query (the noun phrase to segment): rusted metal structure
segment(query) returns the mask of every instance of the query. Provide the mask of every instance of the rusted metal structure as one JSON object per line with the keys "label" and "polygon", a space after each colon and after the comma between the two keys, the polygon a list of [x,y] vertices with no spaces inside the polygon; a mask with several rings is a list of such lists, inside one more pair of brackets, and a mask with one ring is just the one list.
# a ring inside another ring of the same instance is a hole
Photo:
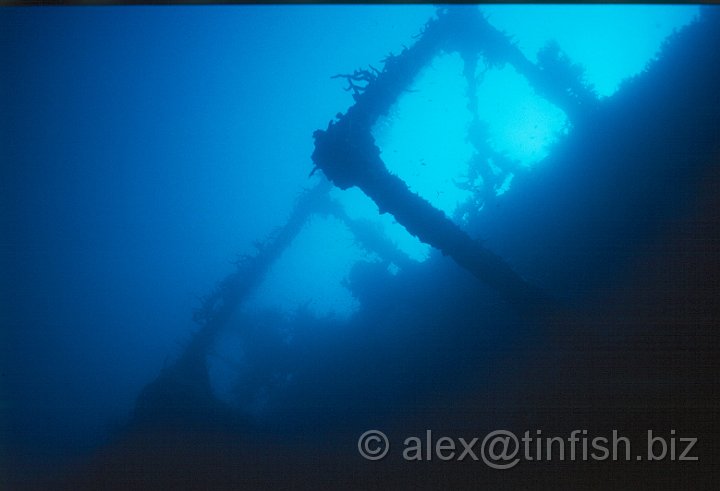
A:
{"label": "rusted metal structure", "polygon": [[537,65],[528,60],[508,36],[494,28],[476,7],[440,7],[436,17],[428,21],[412,46],[405,48],[400,54],[387,56],[381,70],[373,68],[339,76],[348,80],[348,89],[353,91],[354,104],[330,122],[327,129],[314,132],[315,148],[311,158],[316,166],[328,178],[299,198],[288,221],[260,247],[255,255],[240,258],[235,271],[223,280],[205,300],[195,316],[199,329],[177,362],[166,369],[157,381],[146,388],[138,402],[138,410],[149,409],[157,403],[168,405],[168,399],[159,402],[152,395],[160,385],[177,384],[177,380],[192,380],[203,387],[181,387],[177,396],[186,397],[188,393],[210,395],[206,364],[206,356],[216,337],[248,295],[262,280],[270,267],[314,214],[331,215],[341,220],[368,250],[402,267],[410,260],[387,239],[362,223],[349,218],[340,205],[330,198],[331,183],[342,190],[356,186],[376,203],[381,213],[389,213],[410,233],[447,256],[524,313],[535,316],[554,315],[562,311],[558,302],[540,288],[527,281],[504,260],[423,198],[411,191],[403,180],[388,171],[372,135],[373,126],[411,85],[420,72],[437,56],[449,53],[459,53],[465,65],[468,104],[474,123],[478,122],[475,69],[480,59],[488,66],[510,65],[527,80],[537,93],[564,111],[570,121],[579,123],[590,117],[601,105],[561,53],[548,50]]}
{"label": "rusted metal structure", "polygon": [[[272,264],[292,242],[309,218],[316,214],[329,214],[342,221],[362,245],[380,257],[401,267],[410,260],[386,238],[361,222],[349,218],[341,206],[329,198],[330,182],[342,190],[356,186],[376,203],[381,213],[389,213],[410,233],[450,257],[480,280],[497,291],[502,297],[527,313],[540,315],[558,311],[556,302],[536,286],[529,283],[499,256],[490,251],[422,197],[410,191],[406,183],[386,169],[371,133],[372,127],[392,106],[433,58],[444,53],[459,53],[465,64],[469,107],[477,123],[477,81],[474,75],[480,56],[488,66],[511,65],[530,82],[538,93],[563,109],[571,119],[579,118],[596,104],[592,94],[574,79],[559,77],[552,66],[538,66],[529,61],[505,34],[494,28],[476,7],[439,7],[437,17],[428,21],[412,46],[386,58],[382,69],[358,70],[352,74],[335,76],[348,80],[348,89],[353,91],[354,105],[329,124],[328,129],[314,132],[315,148],[312,158],[315,165],[328,179],[299,197],[287,222],[259,247],[256,255],[239,258],[236,270],[221,281],[203,301],[194,318],[200,327],[178,360],[141,394],[137,408],[141,412],[155,407],[154,394],[159,386],[177,385],[178,380],[193,380],[201,386],[178,386],[177,397],[203,397],[210,394],[205,357],[217,334],[228,322],[247,296],[262,280]],[[174,398],[163,390],[164,406]]]}

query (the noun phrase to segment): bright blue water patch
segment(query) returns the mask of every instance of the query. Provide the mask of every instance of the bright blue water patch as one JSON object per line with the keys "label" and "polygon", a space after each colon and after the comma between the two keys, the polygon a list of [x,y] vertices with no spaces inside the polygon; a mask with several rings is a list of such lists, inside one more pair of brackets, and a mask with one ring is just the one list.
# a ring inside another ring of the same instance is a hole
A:
{"label": "bright blue water patch", "polygon": [[501,69],[491,69],[484,74],[478,89],[478,110],[481,120],[486,122],[489,134],[491,147],[497,152],[504,155],[521,166],[530,167],[545,158],[551,145],[562,135],[567,133],[569,123],[564,112],[543,98],[537,96],[531,86],[524,77],[518,74],[512,66],[507,65]]}
{"label": "bright blue water patch", "polygon": [[[380,120],[373,129],[373,134],[382,150],[382,157],[388,169],[406,182],[410,189],[426,199],[449,217],[453,217],[459,205],[473,199],[473,192],[487,185],[495,195],[501,195],[509,189],[513,174],[511,169],[501,169],[491,161],[486,164],[496,178],[495,182],[473,181],[469,187],[460,184],[469,182],[469,163],[476,149],[468,142],[468,129],[473,117],[468,107],[467,82],[463,75],[463,61],[458,54],[439,56],[422,72],[411,88],[401,96],[388,115]],[[545,157],[549,147],[559,136],[567,132],[567,118],[562,111],[534,93],[527,81],[510,66],[499,69],[488,69],[481,64],[476,73],[478,96],[478,116],[485,125],[491,149],[504,156],[516,166],[528,167]]]}
{"label": "bright blue water patch", "polygon": [[547,42],[554,39],[570,59],[585,66],[587,80],[594,85],[599,97],[609,96],[616,91],[621,81],[642,71],[650,60],[657,55],[664,39],[675,30],[691,22],[697,15],[700,9],[696,6],[661,5],[487,5],[480,8],[489,16],[489,22],[499,29],[511,34],[521,50],[530,61],[537,62],[536,54]]}
{"label": "bright blue water patch", "polygon": [[382,157],[388,169],[405,180],[411,190],[426,198],[436,207],[450,216],[459,204],[470,198],[471,192],[456,187],[453,181],[462,177],[467,170],[467,164],[473,152],[473,148],[466,140],[467,128],[472,116],[467,107],[466,82],[462,75],[463,61],[457,53],[436,58],[429,66],[424,69],[416,81],[392,108],[390,114],[378,122],[373,130],[374,137],[382,150]]}
{"label": "bright blue water patch", "polygon": [[[344,223],[335,218],[312,216],[293,242],[273,265],[260,285],[245,302],[245,311],[252,312],[275,310],[291,316],[297,310],[306,309],[319,316],[332,315],[342,319],[348,318],[359,309],[359,303],[345,285],[353,265],[358,261],[376,261],[380,259],[372,252],[364,249]],[[355,220],[365,220],[376,225],[379,232],[385,234],[399,250],[415,261],[424,261],[429,256],[430,247],[411,235],[389,214],[380,215],[376,204],[356,187],[343,191],[333,187],[329,195],[344,207],[349,218]],[[390,264],[388,270],[392,275],[399,271],[397,265]]]}
{"label": "bright blue water patch", "polygon": [[[569,133],[571,126],[564,112],[537,94],[527,81],[510,66],[489,69],[480,62],[476,75],[479,117],[485,125],[490,148],[507,159],[502,168],[490,159],[487,164],[492,183],[470,176],[468,165],[475,150],[466,137],[472,115],[468,109],[467,82],[463,76],[463,61],[458,54],[439,56],[423,70],[409,90],[401,96],[388,115],[380,120],[372,130],[389,170],[403,179],[411,189],[453,218],[460,204],[473,202],[473,193],[489,187],[489,194],[499,196],[509,191],[516,172],[531,167],[544,159],[557,139]],[[558,6],[482,6],[494,25],[512,36],[527,57],[535,63],[537,51],[554,39],[570,59],[586,67],[585,80],[592,85],[600,97],[611,95],[622,80],[640,72],[658,52],[664,39],[676,29],[692,21],[698,13],[698,7],[658,6]]]}
{"label": "bright blue water patch", "polygon": [[318,316],[334,315],[341,318],[345,318],[357,310],[359,303],[343,284],[353,264],[360,260],[372,261],[378,259],[375,255],[364,250],[357,242],[353,235],[342,222],[334,218],[313,216],[308,221],[293,242],[272,266],[261,284],[246,302],[245,307],[251,310],[274,310],[290,314],[299,309],[306,308]]}

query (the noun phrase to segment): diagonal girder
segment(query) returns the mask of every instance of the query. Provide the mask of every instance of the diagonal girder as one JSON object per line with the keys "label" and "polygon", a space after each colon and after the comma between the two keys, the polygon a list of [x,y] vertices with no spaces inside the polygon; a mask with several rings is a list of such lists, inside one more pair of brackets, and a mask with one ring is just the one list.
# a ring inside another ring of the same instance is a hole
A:
{"label": "diagonal girder", "polygon": [[[423,67],[440,51],[458,51],[466,57],[471,53],[480,53],[492,60],[500,60],[510,63],[541,91],[546,92],[546,82],[541,73],[504,35],[490,26],[477,9],[471,10],[453,8],[439,12],[438,20],[430,20],[415,45],[388,59],[383,70],[373,77],[363,91],[355,95],[355,103],[344,115],[340,114],[337,122],[330,121],[328,129],[314,132],[315,148],[312,158],[315,165],[339,188],[345,189],[356,186],[376,203],[381,213],[389,213],[413,235],[451,257],[461,266],[498,292],[507,300],[527,310],[555,310],[554,301],[540,289],[530,284],[519,275],[500,257],[472,238],[441,212],[420,196],[410,191],[405,182],[388,171],[380,156],[380,152],[371,134],[371,127],[380,115],[384,114],[410,84]],[[576,108],[573,101],[560,98],[557,102],[562,106]],[[554,90],[549,94],[564,94],[563,90]]]}

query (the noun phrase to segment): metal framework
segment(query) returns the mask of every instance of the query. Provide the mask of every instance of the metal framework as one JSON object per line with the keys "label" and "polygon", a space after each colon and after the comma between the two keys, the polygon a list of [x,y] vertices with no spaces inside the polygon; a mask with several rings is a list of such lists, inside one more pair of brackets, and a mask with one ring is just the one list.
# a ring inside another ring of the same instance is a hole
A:
{"label": "metal framework", "polygon": [[[372,127],[409,87],[419,72],[441,53],[459,53],[465,63],[468,103],[476,125],[479,121],[476,98],[477,88],[475,72],[480,56],[488,66],[511,65],[532,84],[537,93],[564,110],[571,120],[577,120],[593,109],[597,101],[592,92],[581,81],[575,68],[557,52],[547,52],[542,64],[536,65],[530,62],[505,34],[492,27],[477,8],[453,6],[438,9],[437,17],[428,21],[412,46],[385,59],[383,69],[357,70],[352,74],[335,76],[346,80],[356,102],[325,129],[316,131],[313,162],[334,185],[343,190],[355,186],[360,189],[376,203],[381,213],[391,213],[408,232],[442,252],[527,314],[538,315],[558,312],[557,303],[540,289],[524,280],[502,258],[486,248],[423,198],[410,191],[405,182],[387,171],[371,133]],[[271,265],[292,242],[309,218],[316,214],[332,215],[342,221],[364,247],[402,268],[411,261],[385,237],[360,221],[350,219],[339,204],[329,198],[330,183],[324,179],[319,185],[300,196],[288,221],[260,246],[255,256],[243,256],[237,262],[237,269],[220,282],[195,313],[195,319],[200,327],[179,359],[141,393],[136,406],[137,416],[142,416],[163,405],[165,411],[177,396],[178,404],[185,405],[188,398],[205,399],[210,392],[205,358],[217,334],[228,322],[250,292],[261,282]]]}
{"label": "metal framework", "polygon": [[[355,104],[329,124],[326,130],[314,132],[315,150],[312,157],[315,164],[339,189],[358,187],[377,204],[381,213],[389,213],[413,235],[451,257],[462,267],[499,292],[502,297],[526,311],[552,309],[553,301],[537,287],[528,283],[501,258],[472,238],[442,212],[408,188],[405,182],[388,171],[372,136],[371,129],[376,122],[408,88],[419,72],[439,54],[457,52],[463,57],[468,85],[469,107],[477,124],[479,119],[477,114],[475,68],[481,55],[489,66],[508,63],[531,83],[537,92],[564,110],[572,120],[579,118],[596,104],[596,100],[591,90],[582,83],[575,68],[551,50],[547,50],[544,66],[537,66],[526,59],[508,37],[491,26],[477,8],[452,7],[438,10],[438,18],[429,21],[415,44],[397,56],[389,56],[382,71],[357,71],[352,75],[344,75],[354,93]],[[361,81],[367,82],[363,88],[354,83]]]}

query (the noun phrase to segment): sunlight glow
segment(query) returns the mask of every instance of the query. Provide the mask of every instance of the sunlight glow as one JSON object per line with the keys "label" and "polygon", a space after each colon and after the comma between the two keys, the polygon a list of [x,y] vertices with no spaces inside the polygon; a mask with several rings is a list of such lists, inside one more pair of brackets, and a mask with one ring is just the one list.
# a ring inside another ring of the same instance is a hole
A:
{"label": "sunlight glow", "polygon": [[555,39],[571,60],[585,65],[587,80],[594,85],[600,97],[611,96],[617,89],[621,81],[642,71],[650,60],[657,55],[664,39],[675,30],[693,21],[699,13],[699,7],[695,5],[535,5],[524,4],[520,5],[485,5],[480,8],[489,16],[489,23],[513,36],[521,50],[530,61],[537,62],[536,53],[550,40]]}
{"label": "sunlight glow", "polygon": [[344,224],[337,219],[314,216],[306,224],[290,246],[273,265],[264,280],[247,301],[245,306],[251,311],[273,309],[289,314],[301,308],[307,308],[319,316],[334,315],[343,318],[352,314],[359,306],[357,301],[342,283],[349,273],[353,264],[360,260],[375,260],[377,256],[368,253],[356,244],[354,237]]}

